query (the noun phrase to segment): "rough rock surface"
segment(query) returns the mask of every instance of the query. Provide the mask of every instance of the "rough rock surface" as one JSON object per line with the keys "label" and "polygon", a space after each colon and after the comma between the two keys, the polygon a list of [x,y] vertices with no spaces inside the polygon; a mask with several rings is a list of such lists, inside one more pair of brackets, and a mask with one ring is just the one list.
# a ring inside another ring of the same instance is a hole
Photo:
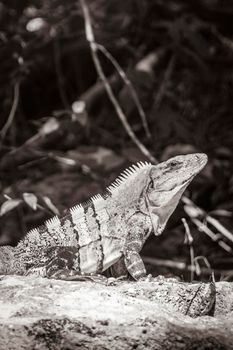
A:
{"label": "rough rock surface", "polygon": [[114,285],[107,286],[101,283],[69,281],[61,281],[30,277],[2,276],[0,282],[0,349],[55,349],[139,349],[186,349],[233,349],[233,284],[222,282],[216,284],[216,297],[208,314],[213,316],[198,316],[203,310],[203,306],[213,295],[208,285],[191,284],[174,281],[130,282],[119,282]]}

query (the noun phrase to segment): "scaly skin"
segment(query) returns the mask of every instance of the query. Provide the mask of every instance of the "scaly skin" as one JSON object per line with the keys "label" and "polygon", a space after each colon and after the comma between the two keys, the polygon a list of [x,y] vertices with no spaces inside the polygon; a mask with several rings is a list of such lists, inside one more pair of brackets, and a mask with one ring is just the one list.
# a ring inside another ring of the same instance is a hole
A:
{"label": "scaly skin", "polygon": [[34,274],[51,278],[69,279],[75,276],[99,274],[111,267],[114,275],[118,275],[127,272],[136,280],[146,276],[146,271],[139,253],[151,232],[157,235],[161,234],[170,216],[176,207],[184,190],[205,165],[208,157],[204,154],[189,154],[191,155],[178,156],[157,165],[142,162],[127,169],[108,187],[105,194],[92,197],[88,202],[74,207],[69,210],[69,214],[62,218],[55,217],[48,221],[41,227],[31,230],[15,248],[7,246],[0,248],[0,273],[6,274]]}

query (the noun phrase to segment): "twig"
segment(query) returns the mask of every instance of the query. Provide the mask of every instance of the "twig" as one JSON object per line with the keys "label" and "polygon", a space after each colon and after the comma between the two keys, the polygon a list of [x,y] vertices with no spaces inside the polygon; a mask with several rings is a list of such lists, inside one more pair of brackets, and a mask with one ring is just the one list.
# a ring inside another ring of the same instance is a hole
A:
{"label": "twig", "polygon": [[187,244],[188,242],[190,253],[190,258],[191,266],[194,266],[194,269],[191,269],[191,273],[190,275],[191,283],[194,279],[195,263],[194,256],[193,239],[192,235],[191,234],[190,229],[187,222],[185,218],[182,218],[182,221],[185,229],[186,239]]}
{"label": "twig", "polygon": [[155,102],[154,105],[158,108],[163,98],[164,94],[165,93],[168,81],[169,81],[174,68],[175,62],[175,55],[173,54],[170,59],[166,70],[164,76],[163,80],[160,86],[155,98]]}
{"label": "twig", "polygon": [[154,258],[145,256],[142,256],[143,261],[154,266],[160,266],[174,269],[185,270],[194,270],[195,267],[190,265],[186,266],[188,265],[184,262],[180,261],[176,261],[165,259]]}
{"label": "twig", "polygon": [[[182,200],[185,205],[184,204],[184,209],[189,216],[196,225],[199,225],[200,220],[193,220],[195,219],[199,217],[200,217],[211,224],[213,226],[224,236],[232,242],[233,242],[233,234],[228,230],[217,220],[208,215],[203,209],[201,209],[194,204],[190,199],[184,196],[183,195]],[[204,232],[205,232],[203,228],[202,230]],[[216,236],[217,235],[213,233],[213,235],[215,235]],[[215,237],[215,241],[217,240]],[[203,226],[202,222],[201,225]]]}
{"label": "twig", "polygon": [[12,123],[15,116],[15,114],[17,110],[19,99],[19,94],[20,82],[18,81],[17,80],[14,86],[13,99],[13,103],[8,117],[7,120],[0,133],[1,133],[2,138],[4,138],[6,134]]}
{"label": "twig", "polygon": [[230,39],[221,34],[215,27],[213,27],[211,28],[213,33],[219,40],[223,45],[232,51],[233,51],[233,41]]}
{"label": "twig", "polygon": [[216,219],[208,215],[205,218],[208,223],[209,223],[217,229],[221,234],[227,238],[232,242],[233,242],[233,237],[232,233],[228,230]]}
{"label": "twig", "polygon": [[80,2],[84,16],[86,38],[89,43],[92,57],[97,73],[99,77],[102,81],[104,85],[109,98],[113,105],[117,114],[121,121],[125,129],[129,136],[132,140],[146,157],[153,163],[158,163],[156,159],[152,155],[149,151],[140,141],[134,133],[130,126],[122,109],[117,100],[109,83],[100,63],[97,52],[98,52],[98,47],[96,43],[94,38],[94,34],[92,28],[91,20],[88,7],[85,0],[80,0]]}
{"label": "twig", "polygon": [[201,269],[198,261],[201,260],[203,260],[209,270],[211,276],[213,272],[212,271],[211,266],[208,260],[205,256],[198,256],[194,258],[194,261],[197,275],[200,275],[201,273]]}
{"label": "twig", "polygon": [[119,64],[107,49],[103,46],[99,44],[96,44],[98,49],[104,54],[113,65],[124,82],[128,88],[128,89],[137,108],[143,124],[146,134],[148,138],[152,136],[151,135],[148,126],[145,113],[139,99],[135,89],[134,88],[131,82]]}
{"label": "twig", "polygon": [[62,104],[63,104],[64,108],[69,110],[70,108],[70,106],[64,89],[63,84],[63,76],[61,67],[60,56],[60,52],[59,43],[57,39],[55,39],[54,44],[54,59],[56,75],[57,76],[58,88]]}
{"label": "twig", "polygon": [[[171,269],[175,269],[183,271],[191,271],[195,272],[196,270],[195,266],[189,265],[188,266],[185,262],[179,261],[174,261],[172,260],[155,258],[143,256],[143,261],[148,264],[155,266],[159,266]],[[221,274],[226,275],[228,275],[233,272],[232,270],[213,269],[215,273],[221,275]],[[201,273],[205,275],[210,275],[210,268],[208,267],[201,267]],[[199,258],[201,257],[197,257],[195,258]]]}
{"label": "twig", "polygon": [[187,47],[183,45],[184,46],[180,46],[181,51],[183,51],[186,55],[191,57],[195,63],[199,66],[203,73],[207,72],[207,65],[204,60],[203,60],[196,54],[194,50],[192,50]]}
{"label": "twig", "polygon": [[191,220],[196,226],[200,232],[203,232],[210,237],[213,241],[218,243],[219,246],[229,253],[232,253],[232,249],[228,244],[221,240],[219,240],[219,235],[214,233],[213,231],[208,228],[205,224],[198,219],[194,218],[190,218]]}

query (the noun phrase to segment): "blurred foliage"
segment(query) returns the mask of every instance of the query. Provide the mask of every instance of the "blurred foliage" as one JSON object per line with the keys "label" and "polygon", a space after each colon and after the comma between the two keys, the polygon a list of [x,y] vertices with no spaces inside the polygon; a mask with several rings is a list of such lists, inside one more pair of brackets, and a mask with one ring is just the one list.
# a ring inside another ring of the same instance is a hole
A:
{"label": "blurred foliage", "polygon": [[[118,1],[94,0],[88,2],[91,10],[97,41],[107,48],[125,68],[140,87],[140,83],[132,70],[147,53],[164,48],[164,57],[151,74],[153,85],[143,101],[152,122],[158,109],[153,103],[163,80],[170,58],[174,56],[175,61],[174,66],[165,88],[163,99],[172,109],[185,116],[182,121],[198,122],[195,136],[197,146],[203,146],[205,137],[209,138],[211,133],[217,138],[216,143],[231,146],[231,138],[228,131],[232,124],[230,116],[232,112],[232,65],[233,45],[231,40],[233,33],[232,25],[233,5],[227,2],[224,6],[217,1],[150,1],[129,0],[122,3]],[[35,121],[57,110],[69,109],[72,102],[96,82],[96,76],[84,34],[84,25],[79,2],[71,0],[68,4],[61,0],[41,1],[11,1],[0,2],[1,29],[0,34],[0,55],[1,65],[0,69],[1,127],[6,122],[12,103],[13,87],[17,80],[21,81],[20,102],[14,124],[21,128],[22,132],[11,132],[11,138],[5,142],[17,144],[22,143],[38,125]],[[102,58],[106,73],[113,74],[113,68],[110,63]],[[190,128],[185,126],[186,130],[177,122],[184,139]],[[108,121],[109,127],[116,126],[115,118]],[[225,138],[220,140],[218,136],[219,126]],[[92,129],[95,130],[96,121],[92,119]],[[191,134],[187,138],[186,143],[195,141],[190,139]],[[217,123],[225,117],[225,123]],[[159,132],[165,133],[169,133],[159,128]],[[101,112],[96,116],[101,120]],[[95,143],[96,138],[92,135]]]}
{"label": "blurred foliage", "polygon": [[[95,189],[100,190],[129,162],[145,158],[133,146],[112,107],[96,74],[85,35],[83,16],[78,0],[49,0],[9,0],[0,2],[0,133],[0,177],[2,193],[9,195],[7,207],[14,209],[21,221],[19,230],[25,232],[31,213],[26,210],[34,205],[22,194],[36,192],[36,197],[45,195],[55,186],[51,194],[53,202],[47,197],[46,205],[51,213],[57,210],[53,203],[61,210],[76,201],[88,197]],[[146,114],[152,138],[147,139],[138,112],[123,81],[119,77],[111,63],[100,53],[100,61],[135,133],[153,154],[161,160],[176,154],[203,151],[210,155],[210,161],[202,175],[195,181],[191,190],[193,200],[207,211],[232,211],[233,177],[233,140],[232,136],[233,126],[233,3],[226,0],[167,0],[129,0],[122,2],[115,0],[88,0],[97,42],[106,48],[123,68],[137,92]],[[76,176],[70,175],[78,171],[89,177],[94,184],[83,190],[81,186],[83,182]],[[3,221],[2,230],[12,232],[7,214]],[[221,217],[222,222],[233,229],[232,216]],[[183,243],[178,238],[175,248],[178,257]],[[202,239],[200,253],[208,256],[204,244]],[[177,220],[175,220],[174,238],[177,230],[182,231]],[[40,223],[44,216],[38,215],[35,221]],[[26,202],[28,208],[20,210],[21,204]],[[215,245],[213,261],[217,255]],[[106,180],[102,179],[104,169]]]}

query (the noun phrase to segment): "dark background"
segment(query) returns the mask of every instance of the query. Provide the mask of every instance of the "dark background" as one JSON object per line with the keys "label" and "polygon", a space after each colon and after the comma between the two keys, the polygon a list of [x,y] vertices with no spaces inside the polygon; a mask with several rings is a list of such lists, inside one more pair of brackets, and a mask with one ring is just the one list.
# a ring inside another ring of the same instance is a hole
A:
{"label": "dark background", "polygon": [[[29,229],[38,225],[58,211],[61,215],[70,207],[103,190],[127,166],[134,162],[147,159],[127,134],[112,105],[96,72],[85,35],[83,15],[79,1],[50,0],[46,1],[7,0],[0,2],[0,177],[1,194],[0,242],[14,245]],[[157,160],[165,160],[173,155],[196,152],[208,153],[209,163],[188,189],[187,195],[206,213],[201,213],[199,219],[206,225],[205,214],[209,213],[230,231],[233,229],[232,213],[233,207],[232,137],[233,125],[233,3],[228,1],[202,0],[196,1],[128,0],[123,2],[116,0],[88,0],[87,4],[89,8],[96,41],[111,53],[131,81],[145,112],[151,136],[147,137],[139,114],[129,90],[109,60],[99,53],[101,65],[134,133]],[[228,252],[204,234],[193,224],[180,203],[162,237],[150,239],[142,253],[144,257],[156,259],[147,264],[147,269],[154,274],[178,275],[187,280],[191,278],[186,266],[183,270],[177,268],[176,261],[190,265],[190,246],[184,242],[185,232],[181,218],[186,217],[194,240],[193,247],[195,256],[204,256],[215,271],[216,279],[231,279],[233,259],[232,252]],[[204,268],[199,276],[195,274],[194,279],[209,279],[210,270]],[[220,233],[218,238],[232,248],[232,242]],[[85,101],[85,109],[76,110],[77,101]],[[163,259],[167,259],[171,267],[164,267]],[[220,231],[212,225],[211,229],[216,235]],[[207,266],[201,261],[201,267]]]}

